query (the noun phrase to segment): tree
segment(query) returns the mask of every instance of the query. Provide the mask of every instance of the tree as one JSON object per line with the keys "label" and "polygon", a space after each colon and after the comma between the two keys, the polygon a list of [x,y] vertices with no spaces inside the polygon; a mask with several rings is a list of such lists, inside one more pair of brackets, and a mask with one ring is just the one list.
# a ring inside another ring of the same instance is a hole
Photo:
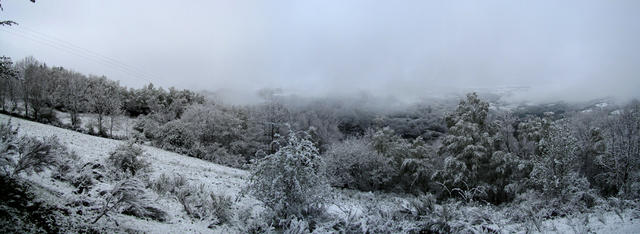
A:
{"label": "tree", "polygon": [[497,203],[505,200],[504,188],[507,183],[503,180],[510,171],[503,167],[512,159],[512,155],[501,150],[498,143],[502,140],[497,133],[497,128],[494,124],[487,121],[489,104],[479,99],[475,93],[469,93],[465,99],[461,100],[455,112],[449,115],[445,119],[449,131],[442,141],[442,145],[439,150],[439,154],[445,157],[443,169],[433,176],[442,181],[444,185],[463,194],[472,191],[478,191],[476,195]]}
{"label": "tree", "polygon": [[[9,26],[17,24],[16,22],[9,20],[5,21],[0,21],[0,26]],[[0,4],[0,11],[5,9],[2,8],[1,2]],[[35,0],[28,0],[31,1],[33,3],[35,3]]]}
{"label": "tree", "polygon": [[267,150],[268,154],[272,154],[276,152],[277,148],[277,144],[274,144],[278,134],[281,134],[285,123],[289,123],[289,111],[281,102],[279,98],[283,91],[279,89],[261,89],[258,94],[264,99],[264,102],[258,107],[257,112],[260,123],[263,127],[264,131],[265,142],[269,146]]}
{"label": "tree", "polygon": [[80,122],[79,113],[86,111],[88,109],[89,101],[89,80],[83,75],[76,72],[68,71],[63,75],[67,78],[63,80],[60,90],[62,100],[62,104],[65,110],[70,114],[72,126],[76,127],[80,127]]}
{"label": "tree", "polygon": [[281,218],[288,218],[292,216],[301,218],[309,212],[323,203],[325,199],[325,195],[328,189],[324,173],[324,163],[322,159],[318,154],[318,150],[308,138],[308,134],[302,137],[297,136],[293,131],[289,135],[288,143],[277,151],[277,152],[258,161],[256,165],[252,168],[247,191],[275,212]]}
{"label": "tree", "polygon": [[92,112],[98,114],[98,123],[99,133],[106,136],[106,132],[103,126],[104,117],[110,115],[117,115],[121,109],[122,103],[119,90],[120,88],[118,83],[107,79],[104,77],[96,77],[90,78],[89,87],[89,105]]}
{"label": "tree", "polygon": [[534,168],[531,175],[532,179],[537,180],[536,184],[547,194],[554,197],[558,195],[569,186],[568,179],[571,173],[576,173],[580,165],[578,161],[577,148],[577,139],[571,135],[571,131],[564,123],[553,123],[551,127],[546,135],[540,141],[540,148],[541,154],[534,158]]}
{"label": "tree", "polygon": [[26,103],[28,103],[31,109],[33,118],[37,121],[41,121],[41,116],[51,105],[51,97],[48,92],[51,88],[52,83],[49,69],[46,64],[41,64],[34,59],[32,60],[28,58],[26,60],[26,66],[23,75],[23,83],[25,107],[25,116],[29,117]]}
{"label": "tree", "polygon": [[0,100],[2,104],[2,110],[6,112],[6,101],[14,99],[14,84],[18,77],[17,71],[13,68],[11,58],[2,56],[0,58]]}
{"label": "tree", "polygon": [[626,198],[632,198],[637,197],[640,190],[640,156],[640,103],[634,101],[615,116],[612,116],[606,123],[605,137],[606,147],[605,153],[597,156],[596,162],[604,171],[597,176],[599,180],[610,186],[613,191]]}

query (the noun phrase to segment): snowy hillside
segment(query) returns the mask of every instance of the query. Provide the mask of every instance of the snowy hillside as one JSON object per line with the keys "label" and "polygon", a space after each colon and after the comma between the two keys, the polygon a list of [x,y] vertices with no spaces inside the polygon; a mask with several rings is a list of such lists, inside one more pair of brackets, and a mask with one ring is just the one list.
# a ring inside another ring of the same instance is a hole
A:
{"label": "snowy hillside", "polygon": [[[238,196],[247,176],[246,171],[231,168],[147,146],[143,146],[144,150],[149,153],[151,165],[150,180],[156,179],[162,174],[181,174],[191,183],[202,184],[215,193],[232,197],[232,208],[235,218],[227,224],[211,226],[208,222],[194,221],[187,216],[179,202],[174,199],[152,194],[152,203],[169,214],[166,222],[153,221],[122,214],[113,215],[108,219],[103,219],[92,228],[106,232],[118,230],[138,231],[154,233],[178,233],[182,232],[201,233],[223,233],[248,231],[242,226],[249,226],[245,222],[254,222],[246,218],[239,218],[245,213],[254,214],[262,209],[257,201],[251,198]],[[511,221],[510,207],[469,206],[458,203],[449,204],[432,205],[431,212],[443,212],[448,209],[453,209],[451,225],[460,225],[464,232],[471,231],[492,230],[504,233],[531,231],[549,233],[636,233],[640,229],[639,210],[627,210],[617,214],[613,211],[597,212],[551,220],[528,221],[521,223]],[[429,214],[414,204],[424,198],[405,195],[360,192],[351,190],[334,190],[331,194],[332,201],[328,203],[327,212],[335,224],[354,225],[363,228],[359,231],[376,231],[379,225],[391,228],[385,230],[410,231],[420,223],[407,217],[435,216],[429,219],[438,219],[438,215]],[[15,126],[19,126],[19,134],[38,137],[55,136],[72,151],[76,152],[83,162],[103,162],[114,149],[123,142],[96,137],[33,122],[12,118],[11,123]],[[58,206],[64,206],[77,199],[95,199],[74,194],[74,188],[68,184],[49,178],[50,172],[26,177],[41,188],[36,190],[41,198]],[[96,214],[74,215],[80,222],[92,220]],[[10,118],[1,114],[0,121],[6,123]],[[110,187],[104,184],[100,186]]]}

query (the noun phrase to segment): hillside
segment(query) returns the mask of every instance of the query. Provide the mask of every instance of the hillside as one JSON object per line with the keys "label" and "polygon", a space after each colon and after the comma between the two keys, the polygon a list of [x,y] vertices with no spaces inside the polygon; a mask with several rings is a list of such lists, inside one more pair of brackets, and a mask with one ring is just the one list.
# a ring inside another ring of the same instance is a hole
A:
{"label": "hillside", "polygon": [[[231,168],[147,146],[143,146],[144,150],[149,154],[152,167],[150,178],[152,180],[164,173],[171,175],[178,173],[184,176],[189,181],[195,183],[203,183],[211,190],[217,193],[227,195],[235,198],[245,182],[243,178],[248,174],[244,171]],[[83,162],[101,162],[105,160],[110,152],[124,142],[120,141],[92,136],[43,124],[14,118],[10,118],[12,125],[19,127],[19,135],[23,135],[40,137],[55,136],[72,151],[76,152]],[[182,212],[180,204],[172,199],[158,197],[155,204],[160,205],[160,209],[168,212],[170,217],[168,223],[163,223],[138,219],[134,217],[125,215],[112,216],[119,225],[118,230],[135,230],[156,233],[177,233],[186,231],[198,233],[213,231],[206,227],[210,224],[193,222]],[[65,204],[72,200],[73,188],[67,184],[49,178],[45,174],[29,176],[28,179],[43,187],[39,192],[53,202],[59,204]],[[10,117],[5,115],[0,115],[0,121],[6,123]],[[106,221],[102,220],[106,226],[113,225]],[[225,233],[224,228],[219,228],[218,232]],[[241,205],[235,205],[234,208],[239,209]],[[250,206],[248,202],[241,203]],[[55,196],[60,193],[63,196]]]}
{"label": "hillside", "polygon": [[[204,185],[213,192],[231,197],[233,202],[232,208],[233,220],[226,224],[212,226],[207,222],[193,220],[186,215],[181,205],[174,199],[152,194],[151,203],[169,214],[166,222],[147,220],[121,214],[111,215],[109,219],[103,219],[91,228],[100,232],[123,232],[178,233],[182,232],[201,233],[225,233],[246,232],[254,220],[240,217],[247,215],[252,217],[263,208],[252,198],[238,196],[248,174],[246,171],[223,166],[148,146],[142,148],[149,154],[151,165],[150,180],[156,179],[162,174],[181,174],[191,183]],[[431,222],[439,222],[439,213],[451,207],[449,225],[453,226],[457,225],[464,230],[474,232],[482,230],[493,230],[504,233],[536,231],[534,222],[515,223],[510,216],[514,209],[509,207],[474,206],[466,205],[457,202],[439,205],[433,203],[432,214],[424,213],[415,202],[423,198],[400,194],[362,192],[336,189],[332,193],[332,200],[328,206],[327,213],[334,225],[356,225],[358,231],[394,230],[409,231],[419,226],[420,220],[414,220],[409,217],[430,217]],[[536,224],[543,233],[581,233],[585,232],[608,233],[634,233],[640,229],[639,214],[637,209],[623,211],[617,215],[615,211],[596,210],[590,213],[550,220],[539,220]],[[70,150],[75,151],[83,162],[103,162],[122,141],[100,138],[39,123],[12,118],[11,124],[19,127],[19,135],[43,137],[55,136]],[[96,199],[76,195],[70,185],[50,178],[49,172],[25,177],[35,185],[34,193],[40,198],[59,207],[64,206],[77,199]],[[92,213],[73,216],[80,223],[92,220],[96,214]],[[5,123],[9,120],[8,116],[0,115],[0,121]],[[389,229],[378,229],[385,226]]]}

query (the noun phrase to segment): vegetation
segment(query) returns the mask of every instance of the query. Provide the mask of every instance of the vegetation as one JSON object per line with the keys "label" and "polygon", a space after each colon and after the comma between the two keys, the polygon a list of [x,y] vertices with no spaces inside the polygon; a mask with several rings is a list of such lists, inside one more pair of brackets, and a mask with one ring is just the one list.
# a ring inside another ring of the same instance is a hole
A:
{"label": "vegetation", "polygon": [[[640,197],[640,102],[585,108],[567,104],[519,108],[509,112],[496,109],[472,92],[453,106],[419,104],[393,109],[368,106],[360,100],[339,101],[330,98],[306,100],[282,95],[279,90],[261,90],[263,102],[244,106],[231,106],[204,100],[203,96],[187,90],[180,91],[172,88],[167,92],[150,84],[140,89],[127,89],[103,77],[86,76],[61,68],[51,68],[29,57],[14,64],[7,58],[2,58],[2,110],[7,113],[51,124],[113,137],[116,118],[125,116],[135,121],[129,143],[118,146],[104,162],[81,162],[78,155],[70,152],[55,138],[20,137],[10,123],[0,125],[0,163],[3,182],[12,186],[32,174],[52,170],[52,177],[73,186],[75,194],[92,198],[90,203],[80,206],[92,211],[92,222],[97,223],[112,214],[125,214],[165,222],[167,213],[151,205],[150,195],[177,202],[190,220],[207,222],[213,226],[247,224],[243,232],[274,230],[293,233],[318,231],[337,232],[478,232],[494,230],[500,219],[527,225],[527,230],[542,230],[541,223],[548,219],[585,214],[595,209],[618,212],[633,206]],[[195,184],[179,175],[151,178],[149,159],[139,144],[146,144],[216,163],[250,170],[245,194],[263,204],[266,210],[241,212],[232,198],[210,189],[207,184]],[[343,209],[333,200],[346,193],[360,194],[358,199],[386,199],[397,208],[384,210],[378,205],[359,204],[357,212],[347,209],[337,216],[335,209]],[[64,126],[55,114],[68,112],[71,124]],[[81,113],[93,116],[82,129]]]}

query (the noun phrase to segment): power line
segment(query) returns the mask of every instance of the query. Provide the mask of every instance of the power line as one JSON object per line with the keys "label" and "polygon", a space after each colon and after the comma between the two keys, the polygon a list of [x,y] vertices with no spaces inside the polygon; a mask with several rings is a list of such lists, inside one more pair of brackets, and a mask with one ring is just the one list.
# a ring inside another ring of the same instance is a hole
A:
{"label": "power line", "polygon": [[101,65],[123,73],[130,77],[146,81],[146,82],[153,83],[146,74],[131,69],[113,62],[107,61],[104,59],[97,58],[97,56],[77,49],[48,39],[41,36],[26,33],[23,31],[10,31],[0,27],[0,30],[11,34],[37,43],[43,45],[59,50],[87,59],[91,60]]}
{"label": "power line", "polygon": [[82,47],[76,45],[67,41],[54,36],[39,32],[25,26],[20,26],[15,29],[31,32],[33,34],[37,34],[42,36],[52,41],[55,41],[61,44],[79,51],[82,51],[100,58],[104,60],[132,71],[138,73],[147,77],[159,77],[156,75],[151,74],[153,73],[148,73],[142,70],[119,61],[113,58]]}
{"label": "power line", "polygon": [[51,40],[45,37],[40,36],[26,33],[23,31],[13,30],[15,31],[11,31],[3,30],[27,39],[64,51],[84,58],[89,59],[108,67],[114,69],[119,70],[123,73],[135,78],[144,80],[151,83],[149,76],[136,72],[108,61],[104,61],[104,59],[96,58],[96,56],[86,53],[77,49]]}

